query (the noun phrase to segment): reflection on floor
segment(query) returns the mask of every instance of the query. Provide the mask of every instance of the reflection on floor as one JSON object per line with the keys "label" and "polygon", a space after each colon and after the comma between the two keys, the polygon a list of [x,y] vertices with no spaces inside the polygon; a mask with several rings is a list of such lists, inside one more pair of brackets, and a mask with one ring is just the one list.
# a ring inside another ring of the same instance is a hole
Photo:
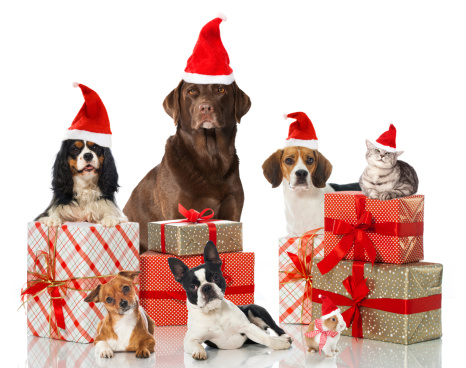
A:
{"label": "reflection on floor", "polygon": [[231,368],[236,367],[249,368],[263,368],[277,366],[281,368],[310,367],[349,367],[353,368],[386,367],[410,367],[437,368],[442,366],[442,340],[435,340],[407,346],[362,339],[357,340],[347,337],[342,337],[338,344],[339,352],[335,358],[325,358],[315,354],[307,354],[303,338],[306,326],[296,325],[282,325],[288,334],[293,337],[294,342],[291,349],[284,351],[276,351],[260,345],[251,345],[235,350],[220,350],[207,348],[208,361],[196,361],[183,352],[183,339],[186,332],[186,326],[157,327],[155,333],[157,345],[155,353],[148,359],[136,359],[134,353],[116,353],[114,357],[110,359],[95,358],[93,344],[78,344],[28,336],[28,367],[36,368],[49,367],[156,367],[176,368],[189,367],[206,367]]}

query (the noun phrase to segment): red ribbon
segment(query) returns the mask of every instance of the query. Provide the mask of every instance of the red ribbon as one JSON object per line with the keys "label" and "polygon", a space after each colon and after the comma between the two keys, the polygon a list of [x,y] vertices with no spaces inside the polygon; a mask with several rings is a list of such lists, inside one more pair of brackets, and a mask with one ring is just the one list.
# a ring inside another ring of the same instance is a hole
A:
{"label": "red ribbon", "polygon": [[348,276],[343,282],[344,287],[351,296],[351,299],[345,296],[324,290],[317,289],[313,289],[313,293],[312,301],[316,303],[322,303],[321,299],[316,296],[320,294],[327,296],[338,306],[347,306],[351,307],[342,314],[348,328],[352,323],[352,336],[359,338],[363,338],[362,327],[362,319],[360,311],[360,307],[366,307],[387,312],[406,315],[425,312],[435,310],[441,308],[441,294],[439,294],[413,299],[395,299],[389,298],[367,299],[369,293],[369,289],[366,283],[368,278],[364,279],[364,262],[353,262],[352,275]]}
{"label": "red ribbon", "polygon": [[355,194],[355,204],[357,219],[356,224],[351,224],[342,220],[329,218],[325,217],[325,231],[328,231],[335,235],[341,235],[342,237],[336,247],[321,261],[317,265],[322,274],[326,274],[338,264],[354,246],[354,260],[361,261],[365,261],[365,254],[366,252],[373,267],[377,253],[374,245],[371,239],[369,238],[368,233],[375,233],[387,236],[405,237],[408,236],[419,236],[423,234],[423,222],[409,223],[399,223],[393,222],[379,223],[375,223],[371,213],[365,210],[366,197],[361,194]]}
{"label": "red ribbon", "polygon": [[[166,254],[165,229],[165,225],[175,223],[203,223],[207,224],[209,232],[209,238],[216,246],[217,240],[216,226],[212,223],[219,220],[211,220],[214,215],[214,211],[212,209],[208,208],[205,209],[199,213],[199,212],[193,209],[188,210],[184,208],[181,204],[178,204],[178,211],[187,218],[178,221],[174,221],[161,224],[161,252]],[[211,213],[207,215],[204,214],[209,211],[211,211]]]}
{"label": "red ribbon", "polygon": [[[141,299],[173,299],[185,302],[187,298],[185,291],[171,291],[149,290],[141,290],[139,294]],[[227,287],[225,292],[225,296],[229,295],[238,294],[247,294],[254,293],[255,285],[247,285],[233,286]]]}

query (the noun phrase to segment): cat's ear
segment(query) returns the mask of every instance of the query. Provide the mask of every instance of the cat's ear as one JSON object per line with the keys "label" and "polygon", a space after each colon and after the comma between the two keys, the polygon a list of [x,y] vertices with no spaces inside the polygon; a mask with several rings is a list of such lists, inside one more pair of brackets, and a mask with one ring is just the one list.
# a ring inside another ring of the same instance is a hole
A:
{"label": "cat's ear", "polygon": [[396,151],[395,154],[397,158],[405,152],[403,151]]}
{"label": "cat's ear", "polygon": [[366,140],[366,145],[368,149],[374,149],[375,147],[367,138]]}
{"label": "cat's ear", "polygon": [[324,188],[328,179],[329,178],[333,168],[332,164],[318,151],[314,151],[316,152],[316,164],[315,162],[316,167],[311,177],[313,184],[316,188]]}

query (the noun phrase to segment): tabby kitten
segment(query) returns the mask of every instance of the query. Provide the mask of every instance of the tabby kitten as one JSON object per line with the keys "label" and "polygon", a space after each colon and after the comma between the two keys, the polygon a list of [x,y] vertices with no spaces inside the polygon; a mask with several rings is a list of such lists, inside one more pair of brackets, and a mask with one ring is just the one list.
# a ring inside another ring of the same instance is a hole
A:
{"label": "tabby kitten", "polygon": [[404,151],[389,152],[377,147],[368,140],[366,140],[367,149],[366,158],[368,164],[360,178],[359,181],[363,194],[372,199],[387,200],[398,198],[415,194],[418,189],[418,178],[416,173],[412,166],[403,161],[397,159]]}

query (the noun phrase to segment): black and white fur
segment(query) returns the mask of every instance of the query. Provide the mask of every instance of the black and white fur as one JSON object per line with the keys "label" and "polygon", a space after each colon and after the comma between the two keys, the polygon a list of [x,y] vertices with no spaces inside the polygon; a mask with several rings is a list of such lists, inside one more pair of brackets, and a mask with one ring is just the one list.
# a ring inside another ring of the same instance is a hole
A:
{"label": "black and white fur", "polygon": [[88,222],[99,223],[104,226],[111,227],[127,220],[115,203],[115,193],[118,189],[118,175],[115,163],[110,148],[100,146],[91,142],[79,140],[64,140],[54,162],[52,183],[53,198],[46,210],[35,219],[49,226],[59,226],[64,222]]}
{"label": "black and white fur", "polygon": [[[184,352],[191,354],[194,359],[203,360],[208,358],[202,342],[211,347],[223,349],[237,349],[249,342],[260,343],[276,350],[287,349],[291,346],[291,339],[273,320],[269,313],[263,308],[257,305],[237,306],[224,298],[226,283],[221,271],[221,261],[214,243],[210,241],[205,245],[204,256],[205,263],[197,267],[190,269],[178,258],[168,258],[169,266],[177,282],[181,283],[187,295],[188,321],[188,329],[184,341]],[[278,336],[273,336],[266,333],[270,327]]]}

